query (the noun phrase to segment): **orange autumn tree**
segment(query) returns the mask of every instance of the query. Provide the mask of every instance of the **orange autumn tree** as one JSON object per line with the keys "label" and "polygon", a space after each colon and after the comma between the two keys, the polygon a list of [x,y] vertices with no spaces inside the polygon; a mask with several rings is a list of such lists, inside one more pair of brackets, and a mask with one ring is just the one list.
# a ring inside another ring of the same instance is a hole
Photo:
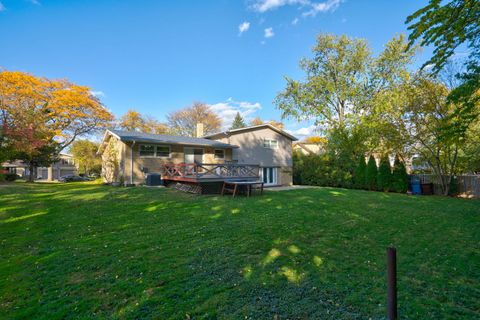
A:
{"label": "orange autumn tree", "polygon": [[[90,88],[74,84],[65,80],[51,80],[34,76],[28,73],[13,71],[1,71],[0,76],[0,107],[1,123],[3,139],[15,151],[11,157],[28,161],[31,167],[35,166],[35,157],[45,159],[48,152],[53,153],[51,158],[68,146],[78,137],[95,131],[106,126],[113,120],[113,116],[91,92]],[[33,179],[33,170],[30,170],[30,179]],[[2,144],[1,148],[8,147]]]}

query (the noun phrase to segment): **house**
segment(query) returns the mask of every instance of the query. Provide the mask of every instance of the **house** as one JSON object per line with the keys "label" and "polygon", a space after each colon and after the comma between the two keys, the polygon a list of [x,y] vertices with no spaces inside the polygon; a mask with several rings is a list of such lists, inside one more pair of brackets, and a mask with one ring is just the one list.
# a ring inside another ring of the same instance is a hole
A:
{"label": "house", "polygon": [[226,179],[241,179],[254,180],[263,179],[267,185],[288,185],[292,183],[292,143],[296,138],[283,131],[268,124],[221,132],[202,137],[202,126],[200,123],[197,127],[197,136],[202,138],[153,134],[115,130],[106,130],[98,152],[102,157],[102,175],[106,182],[122,182],[128,184],[141,184],[145,182],[146,175],[150,173],[159,173],[164,181],[200,184],[217,183],[222,182]]}
{"label": "house", "polygon": [[[77,169],[72,155],[64,153],[60,153],[58,157],[58,161],[52,163],[50,167],[41,167],[37,168],[37,179],[50,179],[48,180],[58,179],[61,177],[69,175],[77,175]],[[48,175],[50,170],[50,176]]]}
{"label": "house", "polygon": [[[70,175],[78,173],[77,172],[72,155],[64,153],[60,153],[58,156],[58,161],[54,162],[48,167],[39,167],[34,169],[36,170],[35,177],[37,179],[49,179],[49,170],[50,172],[50,180],[57,179],[63,176]],[[20,160],[11,161],[2,163],[1,167],[5,168],[9,173],[13,173],[18,175],[23,178],[29,176],[29,165]]]}
{"label": "house", "polygon": [[260,166],[260,177],[267,186],[284,185],[292,185],[292,172],[293,163],[292,154],[292,142],[297,140],[297,138],[278,128],[270,124],[263,124],[261,125],[253,126],[230,130],[205,136],[205,138],[211,139],[239,146],[233,152],[233,159],[240,164],[255,164]]}

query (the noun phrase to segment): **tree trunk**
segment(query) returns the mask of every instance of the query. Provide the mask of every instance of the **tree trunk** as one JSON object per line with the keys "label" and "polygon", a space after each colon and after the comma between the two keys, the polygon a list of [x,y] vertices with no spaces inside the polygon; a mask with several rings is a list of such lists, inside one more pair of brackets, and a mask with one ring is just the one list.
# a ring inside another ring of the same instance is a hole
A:
{"label": "tree trunk", "polygon": [[35,168],[33,162],[30,162],[29,165],[29,171],[28,182],[33,183],[34,181],[34,170]]}

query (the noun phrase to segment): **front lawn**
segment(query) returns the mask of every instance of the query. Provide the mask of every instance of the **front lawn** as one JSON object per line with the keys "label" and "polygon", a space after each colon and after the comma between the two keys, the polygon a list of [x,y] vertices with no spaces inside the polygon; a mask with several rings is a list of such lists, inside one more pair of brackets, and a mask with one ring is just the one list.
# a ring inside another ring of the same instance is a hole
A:
{"label": "front lawn", "polygon": [[141,188],[113,188],[90,183],[58,184],[16,184],[0,187],[0,318],[49,319],[79,318],[152,319],[383,319],[385,314],[385,248],[392,244],[397,247],[399,279],[399,313],[401,319],[480,319],[480,201],[432,197],[421,197],[329,188],[308,189],[266,193],[263,197],[239,198],[187,195],[173,190]]}

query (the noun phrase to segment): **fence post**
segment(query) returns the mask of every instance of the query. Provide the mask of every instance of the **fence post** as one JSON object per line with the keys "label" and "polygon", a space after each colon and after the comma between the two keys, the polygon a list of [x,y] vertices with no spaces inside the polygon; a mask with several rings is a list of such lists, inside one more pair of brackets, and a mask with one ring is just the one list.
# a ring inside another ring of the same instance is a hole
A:
{"label": "fence post", "polygon": [[387,320],[397,320],[397,283],[396,252],[396,248],[392,247],[388,247],[387,250]]}

